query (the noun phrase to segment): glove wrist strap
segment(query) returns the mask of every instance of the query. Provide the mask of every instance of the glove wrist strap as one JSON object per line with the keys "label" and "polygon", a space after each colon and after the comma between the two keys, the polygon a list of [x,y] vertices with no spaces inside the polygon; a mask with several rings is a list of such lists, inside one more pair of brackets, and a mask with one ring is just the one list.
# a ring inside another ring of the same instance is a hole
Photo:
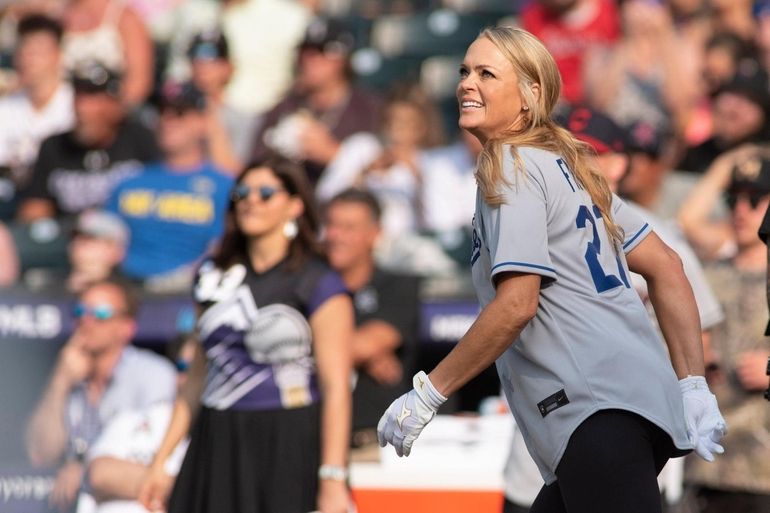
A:
{"label": "glove wrist strap", "polygon": [[427,375],[424,371],[420,371],[413,377],[413,384],[414,388],[417,393],[433,411],[437,411],[442,404],[448,399],[438,392],[435,388]]}
{"label": "glove wrist strap", "polygon": [[679,380],[680,389],[682,393],[689,391],[698,390],[703,390],[710,391],[704,376],[697,376],[689,375],[685,378]]}

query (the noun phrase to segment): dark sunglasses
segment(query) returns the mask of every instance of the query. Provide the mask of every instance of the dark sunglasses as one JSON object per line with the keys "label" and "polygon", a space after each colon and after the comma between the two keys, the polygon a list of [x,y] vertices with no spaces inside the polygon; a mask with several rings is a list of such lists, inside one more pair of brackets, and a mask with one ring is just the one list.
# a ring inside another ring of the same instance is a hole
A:
{"label": "dark sunglasses", "polygon": [[269,201],[272,197],[278,193],[287,190],[280,187],[267,186],[251,187],[245,184],[239,184],[232,189],[231,198],[234,202],[238,202],[248,198],[251,192],[256,192],[258,195],[261,201]]}
{"label": "dark sunglasses", "polygon": [[730,210],[734,210],[739,200],[744,199],[748,201],[752,209],[756,209],[764,198],[766,198],[768,194],[756,192],[731,192],[725,194],[725,201]]}
{"label": "dark sunglasses", "polygon": [[110,305],[104,304],[91,307],[81,303],[78,303],[73,310],[73,315],[75,319],[81,319],[87,316],[90,316],[99,321],[106,321],[120,314]]}

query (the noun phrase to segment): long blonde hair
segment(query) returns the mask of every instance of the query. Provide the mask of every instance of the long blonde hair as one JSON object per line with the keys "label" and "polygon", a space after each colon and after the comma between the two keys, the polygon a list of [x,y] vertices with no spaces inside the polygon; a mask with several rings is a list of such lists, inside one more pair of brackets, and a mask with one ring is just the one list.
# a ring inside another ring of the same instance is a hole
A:
{"label": "long blonde hair", "polygon": [[[595,152],[589,145],[578,140],[568,131],[552,120],[551,115],[560,95],[561,79],[554,58],[537,38],[525,30],[508,27],[486,28],[479,36],[490,40],[513,66],[518,78],[521,97],[528,110],[524,112],[521,126],[488,140],[479,156],[476,176],[479,189],[488,205],[498,206],[505,202],[498,186],[508,183],[502,171],[503,145],[510,145],[516,169],[523,172],[524,167],[516,148],[529,146],[550,151],[562,157],[579,184],[590,196],[594,204],[599,208],[608,234],[615,246],[622,245],[623,237],[622,229],[614,222],[611,213],[612,194],[602,173],[597,167],[593,158]],[[536,96],[531,88],[534,83],[540,85],[540,96]]]}

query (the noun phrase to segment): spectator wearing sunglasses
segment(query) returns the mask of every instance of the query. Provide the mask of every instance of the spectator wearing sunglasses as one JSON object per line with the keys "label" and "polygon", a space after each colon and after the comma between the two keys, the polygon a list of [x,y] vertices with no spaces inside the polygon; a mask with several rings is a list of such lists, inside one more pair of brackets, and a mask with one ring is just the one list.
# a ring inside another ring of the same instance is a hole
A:
{"label": "spectator wearing sunglasses", "polygon": [[81,294],[73,311],[75,326],[72,335],[62,348],[50,379],[34,412],[27,430],[27,450],[31,463],[37,467],[56,467],[58,471],[50,497],[51,504],[63,512],[72,507],[84,482],[84,465],[92,445],[108,421],[124,409],[143,409],[156,402],[173,401],[176,389],[176,373],[172,364],[163,357],[130,345],[136,330],[137,304],[131,292],[120,281],[108,280],[91,285]]}
{"label": "spectator wearing sunglasses", "polygon": [[[683,232],[700,257],[707,261],[722,260],[731,258],[760,242],[757,232],[763,214],[767,207],[764,202],[770,197],[770,150],[754,145],[745,145],[719,157],[693,188],[680,207],[677,217]],[[755,214],[760,220],[754,220]]]}
{"label": "spectator wearing sunglasses", "polygon": [[197,324],[202,349],[190,368],[206,368],[206,376],[191,373],[182,387],[170,425],[140,493],[140,500],[150,512],[163,509],[170,490],[165,466],[177,443],[190,431],[190,444],[166,510],[170,513],[305,512],[342,513],[349,510],[349,496],[346,484],[351,412],[351,343],[353,331],[353,308],[343,280],[326,264],[318,239],[319,222],[314,207],[310,187],[300,166],[283,158],[272,157],[248,166],[234,189],[222,244],[214,256],[200,267],[193,292],[200,314]]}
{"label": "spectator wearing sunglasses", "polygon": [[164,155],[164,161],[146,166],[141,174],[119,183],[106,204],[106,210],[119,215],[130,228],[131,238],[121,270],[127,277],[142,282],[149,290],[188,290],[196,267],[221,234],[228,198],[233,180],[206,158],[206,146],[208,130],[205,97],[192,83],[168,84],[164,87],[160,110],[158,140]]}
{"label": "spectator wearing sunglasses", "polygon": [[728,210],[727,218],[721,223],[703,221],[703,226],[690,227],[689,234],[697,236],[701,246],[710,249],[717,259],[706,266],[707,276],[725,312],[725,322],[712,328],[711,345],[714,354],[709,386],[717,398],[724,417],[730,428],[730,433],[725,439],[725,455],[712,464],[702,465],[697,461],[690,462],[688,478],[699,490],[698,494],[705,505],[703,512],[740,511],[749,513],[770,511],[770,465],[764,440],[770,430],[770,411],[761,394],[767,386],[766,366],[770,352],[770,345],[764,334],[768,319],[765,297],[767,258],[767,251],[757,233],[770,203],[770,157],[763,148],[747,147],[719,159],[707,173],[683,206],[703,209],[694,214],[708,213],[722,196]]}

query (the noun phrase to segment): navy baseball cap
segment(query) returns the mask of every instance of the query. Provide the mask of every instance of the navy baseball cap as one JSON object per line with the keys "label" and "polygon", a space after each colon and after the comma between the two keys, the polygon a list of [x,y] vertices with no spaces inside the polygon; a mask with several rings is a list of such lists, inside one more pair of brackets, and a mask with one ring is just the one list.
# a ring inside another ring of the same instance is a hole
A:
{"label": "navy baseball cap", "polygon": [[206,100],[204,94],[191,82],[170,82],[164,84],[160,92],[159,107],[161,111],[167,109],[173,109],[179,111],[203,111],[206,107]]}
{"label": "navy baseball cap", "polygon": [[578,139],[592,146],[597,154],[613,153],[622,153],[627,151],[629,145],[626,131],[606,115],[594,109],[584,106],[578,106],[569,111],[562,119],[562,125],[571,132]]}
{"label": "navy baseball cap", "polygon": [[753,59],[745,59],[740,62],[733,78],[719,89],[716,94],[717,95],[727,92],[739,95],[751,101],[760,107],[766,112],[770,111],[770,77],[760,63]]}
{"label": "navy baseball cap", "polygon": [[322,17],[318,17],[310,22],[306,31],[304,39],[300,44],[300,48],[311,48],[319,50],[325,53],[336,54],[345,56],[349,56],[355,48],[355,36],[341,21]]}
{"label": "navy baseball cap", "polygon": [[665,148],[666,138],[666,134],[658,127],[651,123],[646,121],[638,120],[630,125],[627,130],[628,138],[629,150],[633,152],[642,153],[656,157],[660,156]]}
{"label": "navy baseball cap", "polygon": [[188,50],[188,57],[192,60],[208,60],[229,59],[229,46],[226,38],[222,32],[218,30],[209,30],[197,34],[193,39]]}
{"label": "navy baseball cap", "polygon": [[766,155],[755,154],[738,162],[733,168],[731,174],[731,181],[726,191],[733,193],[742,191],[755,192],[763,195],[770,194],[770,156]]}
{"label": "navy baseball cap", "polygon": [[88,94],[95,94],[104,93],[116,97],[120,95],[122,80],[122,73],[108,67],[97,61],[80,63],[75,67],[71,73],[71,81],[75,93]]}

